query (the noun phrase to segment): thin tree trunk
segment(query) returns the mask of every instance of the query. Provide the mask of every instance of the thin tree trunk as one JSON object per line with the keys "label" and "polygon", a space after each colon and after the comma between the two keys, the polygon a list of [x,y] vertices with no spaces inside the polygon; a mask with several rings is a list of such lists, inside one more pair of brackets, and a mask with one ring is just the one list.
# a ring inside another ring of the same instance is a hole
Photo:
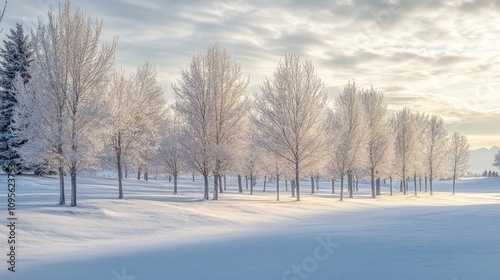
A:
{"label": "thin tree trunk", "polygon": [[213,192],[213,200],[218,200],[219,183],[219,179],[218,176],[219,176],[216,172],[213,177],[214,181]]}
{"label": "thin tree trunk", "polygon": [[222,177],[219,172],[219,175],[216,177],[218,177],[219,189],[219,193],[223,193],[222,178]]}
{"label": "thin tree trunk", "polygon": [[141,170],[139,167],[137,175],[137,180],[140,180],[141,178]]}
{"label": "thin tree trunk", "polygon": [[432,178],[429,178],[429,185],[430,195],[433,195],[433,182]]}
{"label": "thin tree trunk", "polygon": [[174,194],[178,194],[178,189],[177,176],[177,172],[174,172]]}
{"label": "thin tree trunk", "polygon": [[76,163],[73,163],[70,169],[71,181],[71,206],[73,207],[77,206],[77,176]]}
{"label": "thin tree trunk", "polygon": [[64,173],[64,169],[61,162],[58,169],[59,177],[60,188],[60,192],[59,205],[65,205],[65,192]]}
{"label": "thin tree trunk", "polygon": [[169,173],[168,178],[168,179],[170,183],[172,178],[170,177],[172,177]]}
{"label": "thin tree trunk", "polygon": [[289,180],[285,179],[285,191],[288,191],[288,181]]}
{"label": "thin tree trunk", "polygon": [[378,178],[376,180],[376,195],[379,196],[381,195],[381,180],[382,179]]}
{"label": "thin tree trunk", "polygon": [[417,196],[417,177],[415,173],[414,175],[414,188],[415,196]]}
{"label": "thin tree trunk", "polygon": [[424,180],[425,184],[425,192],[426,194],[428,190],[427,183],[427,178],[426,176]]}
{"label": "thin tree trunk", "polygon": [[335,179],[332,178],[331,181],[332,190],[332,194],[335,194]]}
{"label": "thin tree trunk", "polygon": [[400,184],[400,192],[403,192],[403,183],[404,179],[401,179]]}
{"label": "thin tree trunk", "polygon": [[225,173],[223,177],[224,183],[224,190],[226,190],[227,184],[226,185],[227,182]]}
{"label": "thin tree trunk", "polygon": [[246,188],[247,191],[248,189],[248,176],[245,176]]}
{"label": "thin tree trunk", "polygon": [[376,197],[375,182],[375,176],[374,172],[375,173],[373,168],[370,170],[371,184],[372,198],[375,198]]}
{"label": "thin tree trunk", "polygon": [[296,197],[297,201],[300,201],[300,189],[299,166],[299,162],[297,159],[295,162],[295,175]]}
{"label": "thin tree trunk", "polygon": [[319,177],[320,176],[316,177],[316,190],[319,191]]}
{"label": "thin tree trunk", "polygon": [[277,197],[277,201],[279,201],[280,190],[279,187],[279,174],[277,174],[276,177],[276,189]]}
{"label": "thin tree trunk", "polygon": [[239,193],[243,193],[242,184],[241,175],[238,174],[238,187]]}
{"label": "thin tree trunk", "polygon": [[359,181],[357,176],[356,175],[355,183],[356,191],[359,191]]}
{"label": "thin tree trunk", "polygon": [[193,170],[192,175],[192,181],[195,182],[195,175]]}
{"label": "thin tree trunk", "polygon": [[421,179],[423,178],[419,177],[419,191],[422,192],[422,180]]}
{"label": "thin tree trunk", "polygon": [[[454,174],[453,179],[453,186],[452,195],[456,194],[455,193],[455,188],[456,178],[456,174]],[[431,188],[431,194],[432,192],[432,186]]]}
{"label": "thin tree trunk", "polygon": [[209,199],[209,183],[208,174],[203,174],[204,180],[204,199]]}
{"label": "thin tree trunk", "polygon": [[291,187],[292,197],[296,197],[295,192],[295,180],[291,180]]}
{"label": "thin tree trunk", "polygon": [[123,177],[122,172],[122,167],[121,152],[119,149],[116,154],[117,156],[117,162],[118,180],[119,194],[118,199],[122,199],[124,198],[123,194],[122,177]]}
{"label": "thin tree trunk", "polygon": [[343,197],[344,181],[344,176],[342,173],[340,177],[341,182],[340,191],[340,201],[343,201]]}
{"label": "thin tree trunk", "polygon": [[314,180],[313,176],[310,177],[311,183],[311,194],[314,194],[315,192]]}
{"label": "thin tree trunk", "polygon": [[266,192],[266,186],[267,176],[265,176],[264,179],[263,188],[263,192]]}
{"label": "thin tree trunk", "polygon": [[348,174],[348,178],[349,194],[349,198],[353,198],[353,176],[351,172],[349,172]]}
{"label": "thin tree trunk", "polygon": [[393,182],[392,177],[388,178],[390,179],[390,194],[392,197],[393,193]]}
{"label": "thin tree trunk", "polygon": [[250,175],[250,195],[253,195],[254,181],[254,177],[252,173]]}

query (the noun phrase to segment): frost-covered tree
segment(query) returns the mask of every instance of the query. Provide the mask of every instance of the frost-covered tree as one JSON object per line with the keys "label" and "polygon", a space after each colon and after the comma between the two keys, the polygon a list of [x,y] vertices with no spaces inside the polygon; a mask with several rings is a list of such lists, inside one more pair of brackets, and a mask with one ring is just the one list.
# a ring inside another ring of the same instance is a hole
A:
{"label": "frost-covered tree", "polygon": [[412,162],[416,156],[419,138],[419,125],[415,114],[412,113],[409,108],[404,108],[396,113],[391,120],[391,125],[395,135],[395,141],[394,145],[395,153],[395,163],[398,167],[397,174],[401,181],[404,194],[406,194],[408,188],[407,183],[407,178],[412,174]]}
{"label": "frost-covered tree", "polygon": [[436,115],[432,115],[428,120],[423,138],[424,140],[424,145],[425,161],[426,173],[428,176],[431,196],[433,191],[433,180],[440,178],[446,173],[446,155],[448,148],[448,133],[444,125],[444,122],[442,118]]}
{"label": "frost-covered tree", "polygon": [[494,166],[500,169],[500,151],[498,152],[494,155],[494,159],[493,166]]}
{"label": "frost-covered tree", "polygon": [[178,194],[178,185],[177,178],[180,173],[187,169],[185,154],[182,144],[183,142],[182,125],[180,118],[176,115],[175,111],[171,114],[164,124],[163,128],[161,131],[161,139],[160,146],[158,150],[158,156],[160,160],[166,167],[168,172],[173,176],[174,184],[173,194]]}
{"label": "frost-covered tree", "polygon": [[264,137],[260,138],[259,145],[272,152],[294,165],[294,176],[298,202],[300,198],[300,186],[299,181],[301,173],[317,161],[325,143],[324,138],[324,120],[326,111],[327,93],[323,83],[316,73],[311,61],[307,60],[301,63],[298,56],[291,54],[286,54],[284,59],[280,60],[272,78],[266,77],[261,88],[261,94],[257,95],[255,103],[255,115],[251,118],[254,124]]}
{"label": "frost-covered tree", "polygon": [[470,144],[468,142],[467,136],[462,134],[456,131],[452,136],[450,140],[449,148],[448,152],[451,171],[453,179],[453,186],[452,193],[455,194],[455,188],[456,180],[459,176],[463,176],[468,170],[469,166],[470,148]]}
{"label": "frost-covered tree", "polygon": [[334,101],[334,111],[330,112],[328,122],[330,138],[335,151],[332,155],[332,163],[335,167],[341,182],[340,200],[343,200],[344,179],[347,175],[348,183],[349,197],[353,198],[353,178],[355,169],[360,169],[364,167],[366,163],[367,154],[367,136],[368,126],[365,118],[365,114],[361,97],[362,89],[358,87],[354,81],[350,81],[344,86],[343,90]]}
{"label": "frost-covered tree", "polygon": [[229,51],[221,43],[214,43],[203,51],[195,55],[187,68],[181,71],[181,78],[172,86],[176,97],[176,108],[186,125],[185,134],[186,140],[183,144],[187,147],[191,165],[197,169],[205,178],[205,193],[204,198],[208,200],[208,177],[211,172],[214,176],[214,186],[213,199],[218,200],[220,174],[235,160],[235,152],[241,145],[241,128],[246,112],[245,108],[247,101],[246,88],[248,84],[248,79],[243,78],[241,68]]}
{"label": "frost-covered tree", "polygon": [[[35,95],[35,99],[52,99],[53,105],[46,109],[40,107],[41,115],[54,114],[51,121],[46,123],[48,130],[54,129],[60,141],[55,145],[61,148],[58,156],[66,165],[71,178],[71,206],[77,206],[77,171],[87,168],[99,160],[99,152],[103,147],[99,131],[102,126],[103,114],[105,108],[103,100],[108,78],[113,68],[116,43],[116,39],[110,44],[100,45],[100,40],[102,21],[88,17],[79,8],[71,9],[70,1],[66,1],[55,14],[51,9],[48,13],[47,22],[39,21],[38,28],[33,36],[35,53],[34,58],[35,72],[28,71],[32,74],[32,80],[37,80],[36,84],[42,85],[41,89],[34,87],[31,93]],[[31,141],[40,141],[37,137],[26,140]],[[51,144],[46,149],[54,148]]]}
{"label": "frost-covered tree", "polygon": [[366,118],[367,126],[367,130],[366,134],[367,138],[367,167],[369,171],[371,180],[372,196],[374,199],[376,195],[380,195],[380,183],[375,188],[375,179],[385,172],[389,171],[392,161],[393,151],[390,124],[387,115],[387,104],[384,100],[384,96],[381,92],[375,91],[372,86],[371,90],[366,90],[361,94],[361,98]]}
{"label": "frost-covered tree", "polygon": [[137,71],[127,77],[122,70],[114,72],[109,92],[106,98],[107,104],[107,112],[106,119],[109,136],[107,146],[112,148],[111,154],[116,166],[118,175],[119,194],[118,198],[123,199],[123,187],[122,185],[124,162],[137,163],[145,165],[145,155],[149,156],[157,151],[158,136],[160,132],[160,127],[165,116],[166,102],[163,92],[157,78],[157,70],[148,62],[137,67]]}
{"label": "frost-covered tree", "polygon": [[0,49],[0,56],[2,60],[0,62],[0,166],[4,171],[9,172],[9,166],[15,165],[18,172],[25,168],[21,163],[20,156],[16,150],[26,142],[26,139],[13,136],[13,115],[14,107],[17,103],[16,91],[14,89],[14,82],[17,75],[20,75],[24,85],[28,83],[31,77],[28,71],[28,67],[33,60],[33,51],[31,43],[27,35],[25,35],[23,27],[20,23],[16,23],[16,28],[10,30],[10,34],[5,35],[7,39],[3,41],[4,47]]}
{"label": "frost-covered tree", "polygon": [[[425,113],[421,113],[417,112],[412,114],[413,121],[415,133],[417,139],[413,148],[414,153],[414,157],[410,162],[410,172],[407,177],[413,177],[414,193],[416,197],[418,192],[417,183],[417,178],[427,175],[426,160],[425,156],[421,156],[421,152],[425,150],[425,135],[428,127],[429,117]],[[407,192],[409,187],[406,183],[406,190]]]}

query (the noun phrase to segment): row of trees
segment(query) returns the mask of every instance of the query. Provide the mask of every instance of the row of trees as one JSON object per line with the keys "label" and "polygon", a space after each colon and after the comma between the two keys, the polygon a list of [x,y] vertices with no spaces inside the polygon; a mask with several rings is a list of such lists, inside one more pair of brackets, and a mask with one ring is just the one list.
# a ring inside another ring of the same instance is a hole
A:
{"label": "row of trees", "polygon": [[204,198],[209,200],[209,177],[213,175],[213,199],[217,200],[222,190],[222,179],[226,174],[238,175],[239,189],[242,193],[241,176],[250,177],[252,194],[254,178],[271,176],[276,180],[278,201],[280,180],[291,179],[293,196],[300,200],[300,177],[310,176],[314,193],[314,180],[321,177],[340,180],[342,201],[345,178],[350,198],[358,178],[370,177],[373,197],[380,195],[380,180],[388,177],[392,189],[392,179],[401,181],[400,190],[407,193],[410,177],[415,183],[415,195],[417,178],[429,181],[431,195],[433,180],[449,176],[456,178],[467,169],[468,149],[467,138],[457,132],[449,137],[442,118],[411,111],[405,108],[393,114],[389,113],[382,93],[372,88],[363,90],[353,81],[349,81],[330,108],[324,84],[317,75],[311,61],[301,61],[297,55],[288,54],[280,61],[273,75],[265,78],[259,94],[249,95],[247,89],[249,77],[244,77],[240,66],[230,52],[220,43],[214,43],[195,55],[172,86],[176,102],[168,107],[158,80],[155,68],[147,62],[137,68],[135,73],[128,75],[115,66],[114,59],[117,41],[101,45],[99,39],[103,22],[86,17],[78,8],[72,10],[69,0],[55,13],[49,10],[46,22],[40,21],[30,40],[22,33],[22,26],[18,25],[10,38],[24,54],[12,60],[25,67],[12,72],[10,93],[13,97],[9,141],[21,144],[11,147],[20,157],[15,161],[26,166],[46,166],[56,169],[60,179],[60,204],[65,204],[64,173],[69,173],[71,180],[71,206],[77,206],[77,172],[83,169],[116,167],[118,174],[118,197],[123,198],[123,178],[128,169],[146,173],[154,166],[161,166],[174,177],[174,193],[177,193],[177,175],[194,169],[204,176]]}

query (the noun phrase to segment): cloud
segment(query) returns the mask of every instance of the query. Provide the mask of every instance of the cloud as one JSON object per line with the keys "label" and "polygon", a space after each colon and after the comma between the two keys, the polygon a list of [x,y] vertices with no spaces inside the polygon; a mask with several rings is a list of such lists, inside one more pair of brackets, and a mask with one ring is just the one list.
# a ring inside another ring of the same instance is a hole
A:
{"label": "cloud", "polygon": [[[265,75],[272,75],[278,61],[288,50],[304,58],[311,59],[319,75],[327,86],[330,98],[334,97],[348,80],[354,78],[363,87],[373,86],[383,91],[392,109],[408,106],[412,109],[439,113],[452,122],[463,121],[463,133],[472,132],[476,135],[491,133],[489,118],[496,117],[500,109],[500,54],[500,33],[499,0],[447,0],[443,1],[381,0],[305,1],[297,0],[273,1],[258,0],[254,1],[232,0],[206,1],[199,0],[177,1],[150,0],[140,1],[124,0],[94,1],[72,0],[73,4],[81,6],[89,16],[104,18],[103,40],[119,36],[117,63],[131,71],[146,59],[158,66],[161,80],[166,92],[172,100],[170,84],[179,76],[179,70],[188,64],[193,54],[216,40],[226,45],[242,65],[244,73],[251,75],[250,88],[257,91]],[[7,29],[20,19],[28,26],[34,26],[38,17],[44,18],[50,4],[57,6],[58,1],[44,0],[9,1],[9,6],[2,26]]]}

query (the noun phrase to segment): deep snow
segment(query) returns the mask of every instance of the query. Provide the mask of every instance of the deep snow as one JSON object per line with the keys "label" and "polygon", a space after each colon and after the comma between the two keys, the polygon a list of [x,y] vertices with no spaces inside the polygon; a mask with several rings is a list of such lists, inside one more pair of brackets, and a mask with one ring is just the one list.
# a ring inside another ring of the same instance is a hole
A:
{"label": "deep snow", "polygon": [[[354,199],[346,198],[344,202],[338,202],[338,181],[336,185],[337,194],[331,195],[330,181],[321,182],[320,191],[311,196],[309,181],[301,181],[302,201],[296,203],[289,193],[282,193],[280,202],[276,202],[275,185],[267,183],[267,192],[262,194],[262,182],[258,182],[253,196],[237,193],[236,181],[228,180],[228,190],[220,196],[220,201],[202,201],[202,180],[193,183],[187,178],[180,181],[179,195],[172,195],[172,184],[167,181],[140,181],[126,178],[124,188],[125,200],[117,200],[117,182],[114,178],[79,177],[79,207],[58,206],[58,179],[54,177],[44,178],[26,175],[17,177],[18,211],[17,242],[17,273],[9,272],[4,260],[0,272],[0,279],[111,279],[115,280],[164,279],[446,279],[500,279],[499,263],[500,257],[500,178],[481,178],[458,181],[457,195],[451,196],[451,181],[436,181],[434,197],[422,192],[414,198],[411,183],[409,196],[396,191],[391,198],[385,186],[381,197],[371,199],[368,185],[362,184]],[[6,223],[6,175],[0,175],[0,216]],[[4,225],[0,233],[3,238],[0,248],[5,260],[7,251],[7,230]],[[69,181],[67,183],[67,199],[69,199]]]}

